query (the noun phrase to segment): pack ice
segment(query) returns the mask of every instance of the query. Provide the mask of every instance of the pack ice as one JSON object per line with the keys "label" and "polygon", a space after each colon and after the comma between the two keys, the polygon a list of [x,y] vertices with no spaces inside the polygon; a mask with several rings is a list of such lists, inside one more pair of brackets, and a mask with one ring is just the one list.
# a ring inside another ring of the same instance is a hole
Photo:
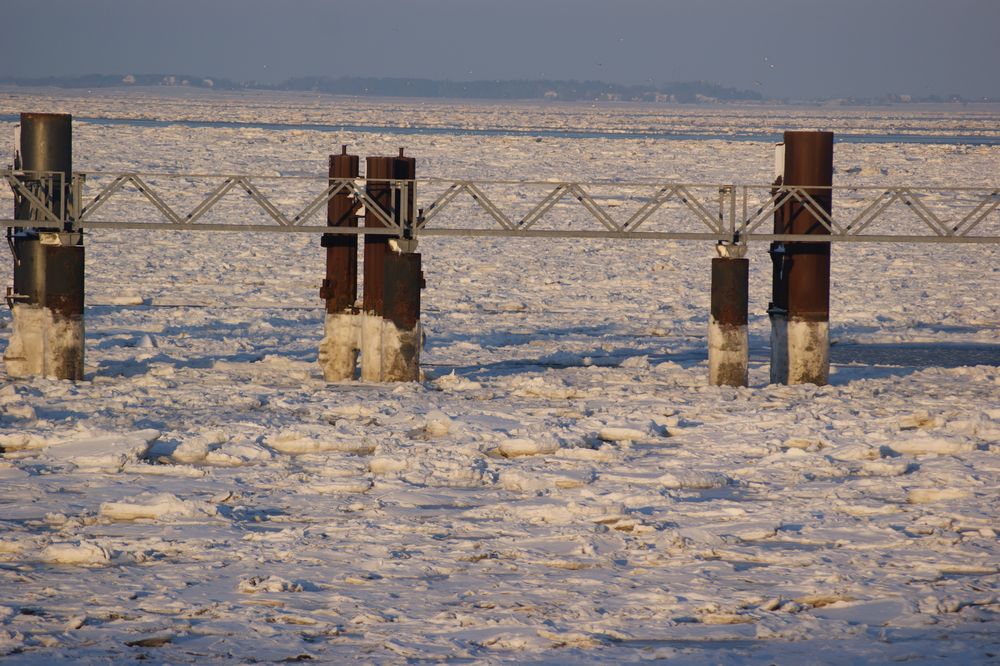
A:
{"label": "pack ice", "polygon": [[[830,386],[768,386],[770,262],[765,247],[750,246],[750,388],[709,387],[707,349],[710,243],[423,237],[423,382],[325,381],[317,359],[324,332],[322,248],[314,235],[99,230],[88,234],[85,382],[14,378],[0,370],[0,654],[13,663],[251,661],[343,663],[777,663],[992,662],[1000,652],[1000,457],[1000,248],[994,246],[860,244],[833,248]],[[0,135],[11,131],[10,115],[27,108],[75,113],[74,167],[86,171],[323,175],[328,155],[345,143],[359,155],[414,154],[419,177],[769,183],[773,148],[767,141],[732,141],[727,135],[819,126],[850,134],[922,133],[929,143],[837,143],[835,181],[843,185],[998,183],[1000,148],[933,143],[942,133],[995,136],[1000,116],[993,106],[920,110],[493,104],[330,99],[307,95],[230,94],[172,90],[91,93],[0,88]],[[144,125],[86,119],[167,119],[274,123],[279,127]],[[101,213],[146,222],[159,213],[137,192]],[[527,193],[484,184],[498,205],[523,216],[538,202]],[[639,191],[624,196],[594,195],[608,214],[622,220],[643,204]],[[306,181],[270,195],[290,212],[316,197]],[[696,141],[621,137],[634,131],[718,132],[718,138]],[[234,190],[206,222],[242,220],[241,193]],[[337,130],[347,117],[353,125],[455,128],[435,133]],[[553,227],[589,213],[569,197],[553,207]],[[160,180],[173,203],[199,193],[195,182]],[[901,205],[887,210],[887,229],[923,224]],[[557,131],[583,127],[605,132],[604,138],[568,139]],[[460,129],[529,128],[539,134],[463,134]],[[953,199],[943,195],[922,202],[947,219]],[[0,310],[0,349],[12,340],[10,312]],[[480,220],[472,202],[455,213]]]}

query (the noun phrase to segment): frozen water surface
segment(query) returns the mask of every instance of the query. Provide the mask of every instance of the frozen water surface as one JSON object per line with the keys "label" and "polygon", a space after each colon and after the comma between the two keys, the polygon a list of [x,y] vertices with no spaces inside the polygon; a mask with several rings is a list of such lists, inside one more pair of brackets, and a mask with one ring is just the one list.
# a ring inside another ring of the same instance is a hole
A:
{"label": "frozen water surface", "polygon": [[[0,651],[12,661],[231,661],[608,663],[668,659],[682,663],[923,661],[988,662],[1000,656],[1000,551],[996,518],[1000,510],[1000,250],[992,246],[864,244],[834,248],[830,386],[767,386],[769,263],[764,245],[751,247],[750,389],[706,387],[709,243],[423,239],[426,382],[401,385],[324,382],[316,358],[324,320],[318,292],[324,254],[313,236],[94,231],[88,238],[87,381],[11,380],[0,371]],[[359,155],[392,154],[404,144],[422,176],[769,182],[772,146],[765,142],[435,135],[238,128],[149,127],[79,122],[75,128],[75,167],[85,170],[324,174],[327,156],[345,142]],[[638,130],[708,126],[718,133],[813,127],[859,134],[887,130],[972,134],[996,130],[996,112],[689,109],[483,104],[335,100],[300,96],[166,96],[160,93],[80,95],[6,90],[0,96],[0,115],[26,110],[69,111],[79,116],[234,120],[262,123],[422,124]],[[849,143],[835,148],[838,184],[996,184],[1000,147]],[[10,313],[0,313],[0,347],[10,340]]]}

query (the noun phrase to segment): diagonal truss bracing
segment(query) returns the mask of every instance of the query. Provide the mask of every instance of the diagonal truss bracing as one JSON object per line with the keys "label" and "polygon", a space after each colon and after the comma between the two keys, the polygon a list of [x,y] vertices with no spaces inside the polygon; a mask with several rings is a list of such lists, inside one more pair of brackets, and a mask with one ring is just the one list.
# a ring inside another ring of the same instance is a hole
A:
{"label": "diagonal truss bracing", "polygon": [[[7,170],[0,173],[13,195],[30,204],[30,219],[0,219],[3,227],[35,227],[50,223],[78,229],[142,229],[363,234],[429,236],[434,235],[680,239],[738,242],[781,240],[1000,243],[1000,188],[891,186],[887,187],[797,187],[656,182],[491,181],[462,179],[395,180],[329,179],[320,177],[195,174],[74,173],[69,204],[52,211],[50,193],[62,185],[61,176]],[[821,235],[807,236],[772,233],[772,214],[790,204],[808,212],[822,226]],[[346,195],[354,199],[374,224],[366,227],[327,227],[322,212],[333,197]],[[370,183],[388,185],[396,194],[390,199],[404,206],[412,199],[419,211],[413,228],[404,228],[405,210],[383,210],[365,191]],[[154,213],[131,214],[138,219],[122,219],[121,206],[107,207],[108,202],[137,196],[152,206]],[[307,203],[290,211],[283,195],[292,191]],[[243,223],[253,211],[262,216],[264,223]],[[209,222],[211,212],[233,221],[225,223]],[[832,211],[825,208],[826,190],[833,199]],[[282,193],[280,200],[265,191]],[[615,211],[627,203],[631,210]]]}

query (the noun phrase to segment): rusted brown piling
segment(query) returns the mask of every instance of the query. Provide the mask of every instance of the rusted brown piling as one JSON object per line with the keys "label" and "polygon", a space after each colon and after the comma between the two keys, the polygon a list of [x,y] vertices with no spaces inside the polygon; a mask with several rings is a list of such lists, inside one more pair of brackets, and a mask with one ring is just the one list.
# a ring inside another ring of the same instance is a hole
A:
{"label": "rusted brown piling", "polygon": [[[363,314],[361,328],[361,379],[368,381],[382,381],[381,362],[381,350],[385,257],[388,247],[388,236],[365,234],[364,241]],[[390,182],[392,175],[392,157],[369,156],[366,160],[366,193],[375,206],[386,215],[391,215],[392,203],[392,192]],[[365,228],[381,228],[387,226],[368,205],[365,211]]]}
{"label": "rusted brown piling", "polygon": [[[360,320],[354,305],[357,299],[358,237],[353,234],[323,234],[321,243],[326,250],[326,275],[319,294],[326,302],[325,334],[320,346],[319,361],[327,381],[339,381],[353,378],[357,359]],[[333,227],[358,227],[358,204],[348,191],[340,191],[329,200],[327,212],[327,225]],[[341,154],[329,156],[329,177],[331,182],[342,179],[356,179],[359,174],[359,156],[348,154],[347,146],[343,146]]]}
{"label": "rusted brown piling", "polygon": [[[769,312],[772,324],[771,343],[771,383],[795,384],[806,383],[826,385],[829,374],[829,306],[831,245],[827,242],[787,242],[772,244],[773,276],[773,297]],[[775,234],[824,235],[831,233],[817,208],[829,216],[832,210],[833,132],[791,131],[784,133],[783,186],[797,188],[803,192],[803,201],[793,197],[774,214]]]}
{"label": "rusted brown piling", "polygon": [[720,244],[717,249],[720,256],[712,259],[711,272],[711,315],[709,325],[709,382],[715,386],[747,386],[749,354],[748,329],[748,289],[749,261],[745,257],[746,245]]}
{"label": "rusted brown piling", "polygon": [[[84,374],[84,251],[82,234],[65,223],[71,202],[72,182],[72,118],[69,114],[21,113],[20,137],[17,149],[17,165],[26,172],[18,178],[44,208],[19,193],[15,193],[15,219],[27,221],[25,226],[8,232],[14,261],[14,285],[7,298],[13,312],[13,331],[4,358],[8,374],[13,377],[41,376],[62,379],[81,380]],[[45,209],[62,221],[54,222],[45,215]]]}
{"label": "rusted brown piling", "polygon": [[[422,286],[421,257],[414,252],[417,242],[405,231],[403,237],[390,240],[389,236],[365,235],[365,252],[361,362],[361,378],[368,381],[414,381],[419,379],[420,330],[419,326],[420,290]],[[398,157],[369,157],[367,161],[367,195],[376,203],[383,214],[405,229],[413,230],[415,218],[414,198],[415,159],[404,155],[402,149]],[[373,211],[366,211],[365,227],[386,227]]]}
{"label": "rusted brown piling", "polygon": [[[388,236],[380,235],[364,235],[364,273],[363,310],[365,314],[382,315],[383,302],[384,258],[388,248]],[[392,205],[392,190],[390,182],[393,177],[393,157],[373,157],[366,158],[366,194],[379,208],[384,214],[391,217]],[[373,212],[366,210],[365,221],[365,228],[382,228],[387,225]]]}

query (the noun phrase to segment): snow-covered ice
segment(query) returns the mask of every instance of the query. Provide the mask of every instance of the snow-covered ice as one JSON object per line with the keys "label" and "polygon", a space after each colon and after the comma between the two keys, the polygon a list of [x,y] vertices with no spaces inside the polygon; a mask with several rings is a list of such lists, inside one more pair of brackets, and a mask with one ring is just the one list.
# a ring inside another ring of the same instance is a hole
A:
{"label": "snow-covered ice", "polygon": [[[990,246],[865,244],[833,248],[829,387],[768,385],[770,262],[765,247],[750,247],[749,388],[708,387],[710,243],[424,238],[423,382],[326,381],[317,358],[327,316],[317,295],[325,260],[318,236],[98,231],[87,237],[86,382],[0,378],[0,653],[15,661],[222,661],[623,663],[656,659],[714,663],[946,661],[984,664],[1000,655],[1000,248]],[[343,142],[359,155],[395,154],[401,144],[416,158],[418,176],[770,182],[772,145],[724,138],[726,133],[815,127],[859,134],[899,131],[982,134],[996,131],[996,110],[687,109],[620,106],[517,105],[345,100],[286,96],[0,90],[0,116],[26,110],[71,112],[79,116],[384,125],[405,118],[414,126],[639,129],[719,132],[713,141],[463,135],[75,123],[74,162],[77,169],[318,175]],[[846,143],[835,146],[836,182],[843,184],[998,184],[1000,149],[988,146]],[[535,199],[490,191],[512,210],[529,210]],[[0,347],[11,341],[11,313],[0,312]],[[309,193],[273,194],[291,209]],[[615,215],[636,202],[601,199]],[[167,194],[179,202],[196,184],[181,184]],[[553,210],[560,215],[581,215],[568,201]],[[912,224],[903,209],[889,223]],[[136,220],[154,213],[135,204]]]}

